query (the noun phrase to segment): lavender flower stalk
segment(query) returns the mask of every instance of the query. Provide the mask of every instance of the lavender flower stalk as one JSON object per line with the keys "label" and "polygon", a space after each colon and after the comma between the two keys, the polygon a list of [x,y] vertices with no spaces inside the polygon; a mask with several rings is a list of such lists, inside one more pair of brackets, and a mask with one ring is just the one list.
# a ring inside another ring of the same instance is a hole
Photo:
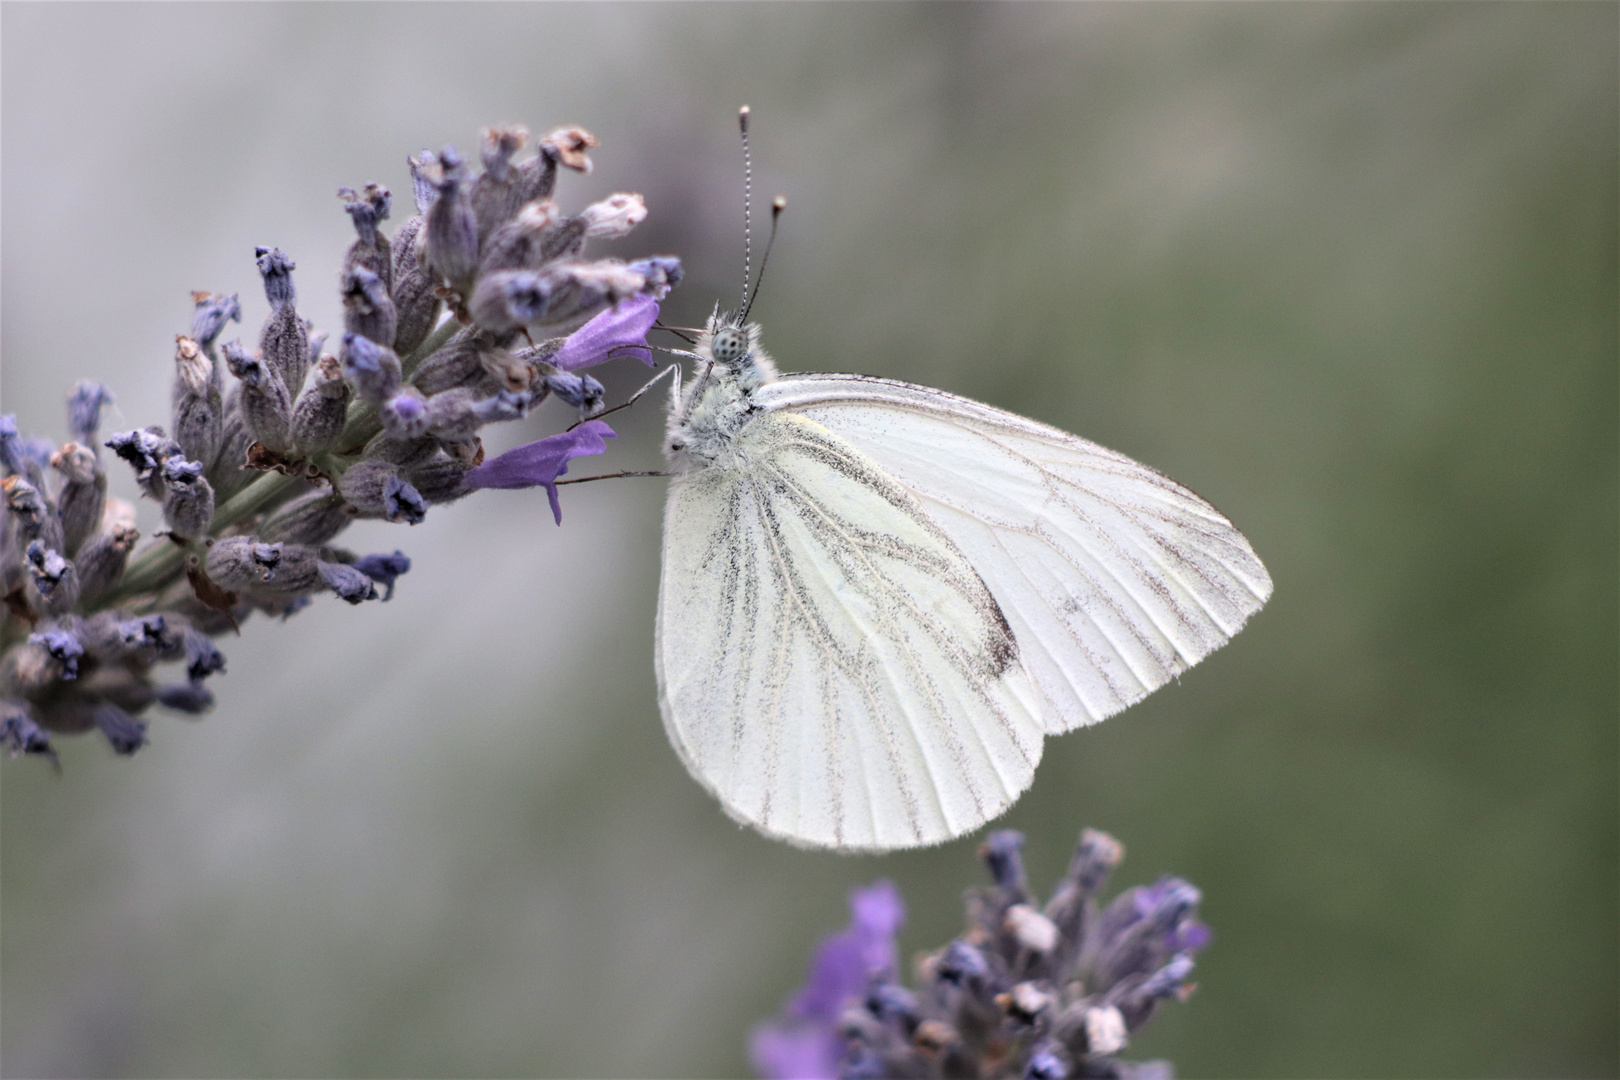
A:
{"label": "lavender flower stalk", "polygon": [[809,979],[778,1017],[756,1028],[749,1047],[755,1068],[768,1080],[897,1077],[1024,1078],[1028,1080],[1109,1077],[1125,1080],[1170,1080],[1169,1062],[1128,1063],[1117,1058],[1162,1000],[1189,995],[1194,953],[1209,943],[1210,930],[1195,918],[1200,891],[1177,877],[1127,890],[1102,907],[1096,895],[1124,853],[1121,845],[1104,833],[1085,829],[1067,873],[1041,909],[1029,894],[1020,855],[1023,835],[1011,830],[992,833],[979,850],[995,885],[968,890],[968,928],[959,938],[918,960],[918,991],[899,984],[894,938],[905,917],[896,887],[885,881],[851,894],[851,927],[823,942],[812,962]]}
{"label": "lavender flower stalk", "polygon": [[[591,416],[603,410],[601,384],[577,370],[626,355],[651,364],[645,340],[663,297],[680,280],[680,261],[666,255],[632,262],[584,257],[587,239],[623,236],[647,214],[640,195],[620,194],[568,218],[553,199],[559,167],[588,173],[594,138],[579,128],[560,128],[539,140],[537,156],[514,162],[530,139],[526,130],[515,126],[485,130],[478,176],[452,147],[410,159],[418,213],[389,236],[382,231],[393,201],[380,183],[338,190],[356,235],[337,275],[345,325],[331,334],[318,332],[298,312],[294,259],[277,247],[254,251],[270,311],[255,339],[217,341],[243,311],[236,294],[196,292],[189,334],[177,335],[170,425],[103,435],[99,415],[113,395],[97,383],[77,383],[69,400],[69,443],[25,438],[11,416],[0,417],[0,598],[0,740],[11,753],[55,757],[51,734],[99,730],[119,755],[145,744],[152,704],[195,715],[215,700],[205,681],[226,666],[213,639],[258,612],[287,617],[325,591],[350,604],[389,598],[411,562],[403,553],[361,555],[333,543],[356,516],[409,523],[482,487],[544,487],[560,524],[556,481],[573,457],[603,452],[613,429]],[[479,431],[488,424],[518,420],[551,394],[580,411],[576,426],[485,463]],[[105,445],[132,467],[143,494],[161,506],[164,528],[137,550],[134,507],[108,495]],[[184,665],[179,679],[160,679],[161,664]],[[331,356],[321,350],[329,336],[339,343]]]}

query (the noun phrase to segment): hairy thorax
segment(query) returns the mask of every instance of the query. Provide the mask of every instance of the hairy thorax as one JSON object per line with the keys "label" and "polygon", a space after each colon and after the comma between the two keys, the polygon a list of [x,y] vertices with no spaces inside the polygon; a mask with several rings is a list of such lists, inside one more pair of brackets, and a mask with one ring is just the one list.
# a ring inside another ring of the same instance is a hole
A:
{"label": "hairy thorax", "polygon": [[664,450],[673,472],[684,473],[713,466],[730,467],[740,432],[760,411],[753,399],[754,391],[777,378],[774,363],[758,345],[759,329],[756,323],[741,329],[720,316],[712,317],[693,350],[699,359],[698,372],[689,385],[673,387]]}

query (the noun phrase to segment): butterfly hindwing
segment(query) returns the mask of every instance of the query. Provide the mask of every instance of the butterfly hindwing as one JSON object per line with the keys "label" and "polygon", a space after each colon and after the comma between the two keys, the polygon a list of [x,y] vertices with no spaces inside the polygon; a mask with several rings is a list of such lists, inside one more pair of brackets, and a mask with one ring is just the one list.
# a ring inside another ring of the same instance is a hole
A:
{"label": "butterfly hindwing", "polygon": [[967,831],[1004,810],[1029,783],[1041,750],[1040,702],[1003,613],[969,559],[908,492],[850,443],[813,421],[780,411],[757,416],[738,435],[732,458],[677,477],[668,498],[657,636],[662,711],[669,735],[692,773],[718,796],[732,815],[794,843],[850,849],[884,849],[937,842]]}

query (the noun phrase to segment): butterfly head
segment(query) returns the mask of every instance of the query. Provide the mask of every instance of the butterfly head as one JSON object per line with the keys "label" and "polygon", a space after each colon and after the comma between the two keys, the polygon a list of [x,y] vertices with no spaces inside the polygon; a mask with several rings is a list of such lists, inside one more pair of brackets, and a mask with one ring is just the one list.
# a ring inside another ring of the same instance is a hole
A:
{"label": "butterfly head", "polygon": [[700,337],[695,350],[699,356],[713,362],[713,377],[733,380],[745,394],[777,378],[777,372],[773,361],[760,345],[761,330],[757,323],[743,323],[735,314],[717,313],[710,317],[706,329]]}

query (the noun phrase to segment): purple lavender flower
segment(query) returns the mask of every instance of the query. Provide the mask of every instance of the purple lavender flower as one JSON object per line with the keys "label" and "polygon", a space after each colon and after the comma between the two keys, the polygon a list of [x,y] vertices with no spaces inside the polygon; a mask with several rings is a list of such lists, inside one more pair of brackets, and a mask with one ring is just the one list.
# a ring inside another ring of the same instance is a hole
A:
{"label": "purple lavender flower", "polygon": [[1128,1063],[1116,1057],[1161,1001],[1189,995],[1194,953],[1209,943],[1209,928],[1196,920],[1199,890],[1177,877],[1124,891],[1099,913],[1096,894],[1124,852],[1112,837],[1084,830],[1069,869],[1044,908],[1036,909],[1027,890],[1021,858],[1022,835],[1011,830],[992,833],[979,850],[995,885],[968,890],[968,931],[918,963],[924,986],[912,993],[896,980],[894,935],[903,918],[899,894],[886,881],[851,895],[851,927],[820,946],[806,984],[776,1019],[756,1027],[749,1048],[754,1067],[765,1078],[1010,1077],[1043,1080],[1089,1077],[1170,1080],[1167,1062]]}
{"label": "purple lavender flower", "polygon": [[650,295],[639,295],[625,300],[593,317],[587,324],[567,337],[550,362],[565,372],[595,365],[620,356],[631,356],[651,366],[652,357],[645,338],[659,316],[659,303]]}
{"label": "purple lavender flower", "polygon": [[470,470],[467,474],[467,483],[474,488],[521,489],[542,486],[546,489],[556,523],[561,525],[561,512],[556,480],[567,472],[567,462],[576,457],[603,453],[606,449],[605,439],[617,436],[604,421],[590,419],[569,431],[517,447]]}
{"label": "purple lavender flower", "polygon": [[[243,312],[236,294],[193,292],[190,336],[179,338],[171,390],[172,432],[149,426],[100,438],[101,411],[113,396],[100,384],[80,382],[69,399],[70,444],[25,435],[11,416],[0,417],[0,679],[0,740],[12,753],[54,756],[49,733],[98,730],[121,756],[145,744],[151,705],[196,715],[214,705],[214,690],[203,681],[226,665],[213,640],[257,612],[285,619],[325,592],[352,604],[389,596],[411,563],[404,554],[357,556],[332,544],[356,516],[410,524],[482,487],[544,487],[560,524],[557,484],[572,457],[602,453],[613,430],[595,419],[484,462],[481,429],[516,420],[551,393],[591,415],[602,407],[602,383],[572,371],[624,356],[651,363],[645,337],[682,268],[673,256],[591,260],[583,252],[592,239],[623,236],[647,215],[640,196],[615,195],[570,218],[555,197],[558,166],[586,172],[595,138],[579,128],[559,128],[539,140],[537,157],[515,161],[529,140],[523,127],[486,129],[478,177],[454,149],[411,159],[418,214],[386,236],[392,196],[381,184],[339,191],[355,234],[337,276],[345,319],[331,356],[322,352],[328,338],[297,311],[293,257],[275,247],[254,249],[270,313],[258,332],[256,351],[217,339]],[[108,495],[101,444],[133,468],[144,495],[162,505],[165,529],[138,550],[134,508]],[[163,679],[162,664],[185,664],[184,677]]]}
{"label": "purple lavender flower", "polygon": [[771,1080],[806,1080],[836,1076],[845,1045],[837,1027],[840,1015],[851,1001],[859,1000],[874,981],[894,981],[897,951],[895,937],[904,920],[904,904],[894,884],[881,880],[868,888],[854,890],[850,895],[851,922],[846,930],[823,940],[812,961],[807,982],[777,1020],[758,1026],[750,1042],[750,1056],[756,1070]]}

